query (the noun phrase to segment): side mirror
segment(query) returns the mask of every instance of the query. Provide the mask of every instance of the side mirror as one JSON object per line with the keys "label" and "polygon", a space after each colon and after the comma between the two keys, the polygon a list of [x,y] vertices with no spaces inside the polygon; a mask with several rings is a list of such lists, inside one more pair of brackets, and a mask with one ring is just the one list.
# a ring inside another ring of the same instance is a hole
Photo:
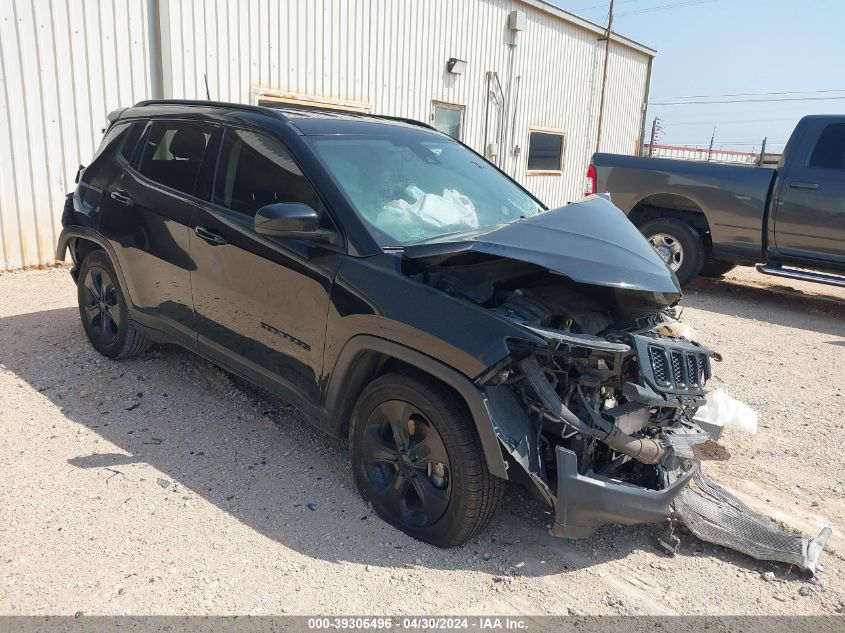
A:
{"label": "side mirror", "polygon": [[319,217],[317,212],[307,204],[299,203],[274,203],[260,208],[254,218],[254,228],[257,233],[269,236],[306,239],[320,237],[324,233],[318,228]]}

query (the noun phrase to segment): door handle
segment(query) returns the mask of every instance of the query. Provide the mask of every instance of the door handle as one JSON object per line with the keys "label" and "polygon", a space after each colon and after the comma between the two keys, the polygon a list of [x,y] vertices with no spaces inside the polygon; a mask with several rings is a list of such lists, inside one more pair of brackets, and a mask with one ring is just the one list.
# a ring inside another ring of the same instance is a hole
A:
{"label": "door handle", "polygon": [[790,187],[794,189],[817,190],[821,187],[818,183],[811,183],[794,181],[790,183]]}
{"label": "door handle", "polygon": [[116,202],[122,206],[126,207],[130,207],[134,205],[134,200],[124,191],[120,190],[116,190],[111,192],[110,197]]}
{"label": "door handle", "polygon": [[227,244],[227,240],[220,234],[216,231],[207,227],[201,226],[195,226],[195,234],[207,242],[213,245],[223,245]]}

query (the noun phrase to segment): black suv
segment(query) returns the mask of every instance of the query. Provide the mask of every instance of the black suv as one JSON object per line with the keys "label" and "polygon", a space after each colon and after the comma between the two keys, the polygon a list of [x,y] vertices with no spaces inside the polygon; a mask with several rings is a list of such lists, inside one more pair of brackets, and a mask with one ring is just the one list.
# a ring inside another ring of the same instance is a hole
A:
{"label": "black suv", "polygon": [[554,535],[575,538],[589,536],[601,523],[659,522],[697,468],[688,447],[708,437],[691,421],[710,375],[710,350],[672,334],[672,307],[681,296],[677,280],[625,216],[601,196],[551,211],[476,152],[423,124],[400,119],[323,111],[269,108],[209,102],[148,101],[114,113],[97,156],[78,174],[78,187],[66,204],[57,258],[70,251],[83,326],[95,349],[114,360],[143,352],[150,341],[174,342],[298,405],[327,432],[349,439],[354,478],[361,493],[384,520],[415,537],[440,546],[458,545],[490,523],[508,478],[522,483],[555,509]]}

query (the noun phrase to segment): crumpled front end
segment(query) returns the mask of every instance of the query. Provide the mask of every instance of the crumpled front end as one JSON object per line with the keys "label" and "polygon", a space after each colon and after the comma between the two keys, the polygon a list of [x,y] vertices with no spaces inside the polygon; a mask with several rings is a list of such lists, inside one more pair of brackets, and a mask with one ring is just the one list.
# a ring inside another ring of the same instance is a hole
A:
{"label": "crumpled front end", "polygon": [[552,532],[556,537],[589,538],[599,526],[611,523],[631,524],[660,522],[670,516],[672,503],[699,469],[691,447],[710,438],[692,419],[695,411],[702,402],[714,352],[696,343],[655,333],[658,326],[672,317],[666,312],[636,320],[629,329],[603,328],[604,336],[576,331],[574,319],[568,317],[568,331],[525,322],[524,326],[545,340],[541,345],[513,342],[509,361],[488,377],[484,387],[500,439],[513,460],[519,464],[536,489],[556,510]]}
{"label": "crumpled front end", "polygon": [[[814,540],[783,529],[704,476],[692,448],[711,437],[692,417],[703,402],[715,352],[679,334],[691,332],[676,321],[672,309],[641,317],[612,318],[597,311],[586,310],[557,319],[538,309],[536,289],[522,289],[498,308],[541,339],[542,343],[511,342],[511,356],[482,380],[496,431],[507,452],[541,497],[554,507],[555,519],[551,532],[556,537],[577,539],[589,537],[603,524],[653,523],[674,519],[660,541],[673,554],[679,544],[671,529],[675,521],[682,521],[698,538],[732,548],[759,559],[783,561],[814,573],[818,558],[831,532],[827,527]],[[581,307],[598,307],[582,298]]]}
{"label": "crumpled front end", "polygon": [[[554,536],[588,538],[601,524],[657,523],[669,517],[686,521],[694,534],[755,556],[762,552],[786,551],[775,560],[795,561],[811,571],[826,536],[810,541],[786,537],[739,505],[726,491],[706,485],[693,449],[711,437],[692,417],[705,401],[712,360],[719,360],[718,354],[697,342],[695,331],[679,321],[674,307],[682,296],[677,280],[631,223],[610,202],[594,196],[586,201],[472,234],[451,235],[404,248],[403,266],[406,274],[457,299],[488,309],[491,317],[490,332],[508,332],[494,344],[505,341],[509,354],[475,381],[484,392],[490,420],[510,463],[508,477],[522,482],[555,509]],[[672,533],[665,538],[671,549]]]}

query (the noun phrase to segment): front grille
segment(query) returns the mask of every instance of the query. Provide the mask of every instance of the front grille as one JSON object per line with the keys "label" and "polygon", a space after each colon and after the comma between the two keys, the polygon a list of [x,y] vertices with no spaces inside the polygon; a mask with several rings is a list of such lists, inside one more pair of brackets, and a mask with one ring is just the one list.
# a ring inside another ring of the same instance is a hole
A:
{"label": "front grille", "polygon": [[710,378],[710,368],[708,360],[705,355],[702,354],[698,356],[699,373],[701,378],[701,384],[703,385],[705,381]]}
{"label": "front grille", "polygon": [[669,385],[672,383],[668,380],[667,363],[665,352],[661,347],[650,347],[649,352],[651,360],[653,373],[657,383],[663,385]]}
{"label": "front grille", "polygon": [[672,391],[699,391],[710,376],[710,368],[707,354],[685,349],[669,349],[656,345],[649,345],[648,350],[652,372],[656,384]]}
{"label": "front grille", "polygon": [[672,365],[672,374],[674,383],[676,387],[684,388],[687,384],[685,369],[684,356],[681,352],[675,351],[671,351]]}
{"label": "front grille", "polygon": [[688,384],[692,387],[696,387],[700,385],[698,358],[693,354],[687,354],[686,357]]}

